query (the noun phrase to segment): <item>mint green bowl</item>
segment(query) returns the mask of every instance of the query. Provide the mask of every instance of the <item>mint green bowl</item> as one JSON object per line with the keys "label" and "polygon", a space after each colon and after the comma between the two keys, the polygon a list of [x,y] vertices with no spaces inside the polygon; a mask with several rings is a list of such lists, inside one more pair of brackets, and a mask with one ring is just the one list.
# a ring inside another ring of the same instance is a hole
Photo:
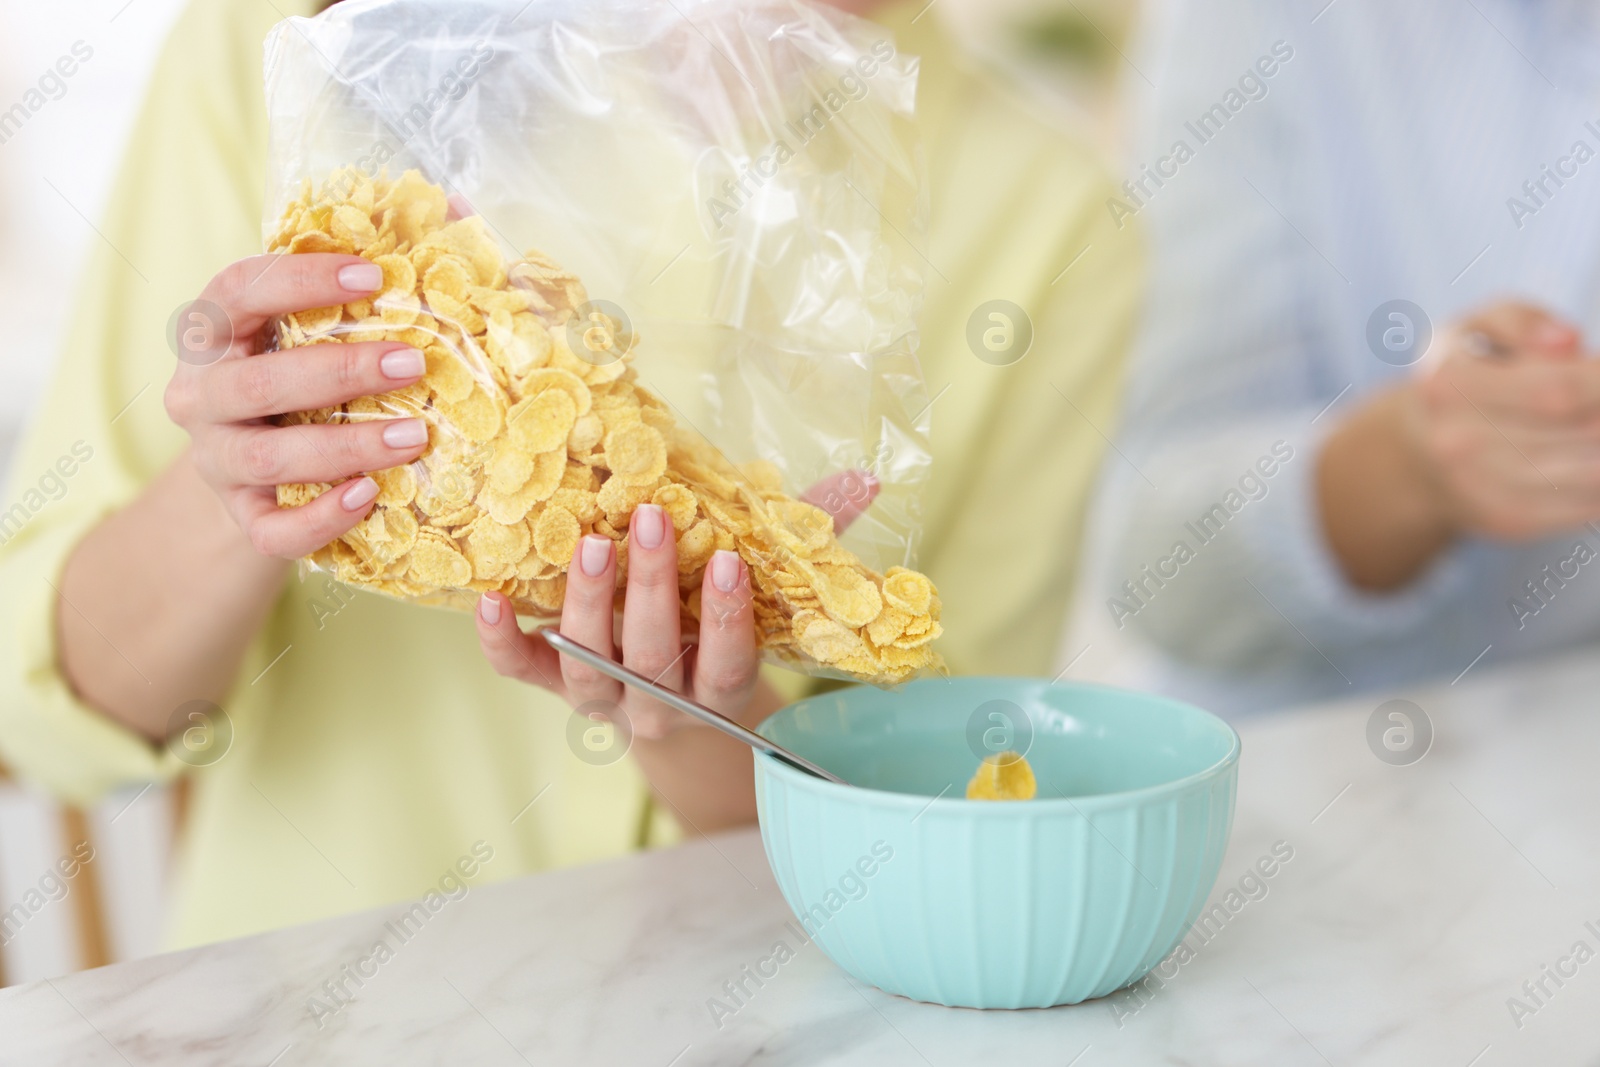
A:
{"label": "mint green bowl", "polygon": [[[888,992],[944,1005],[983,1008],[1048,1007],[1103,996],[1139,979],[1172,950],[1197,916],[1215,881],[1232,823],[1240,743],[1232,728],[1209,713],[1175,701],[1111,688],[1016,678],[961,678],[920,680],[892,692],[857,686],[789,705],[763,722],[758,732],[853,783],[840,787],[757,753],[755,774],[761,831],[769,863],[802,931],[845,971]],[[1039,799],[1025,802],[967,801],[963,793],[982,751],[1024,747],[1039,784]]]}

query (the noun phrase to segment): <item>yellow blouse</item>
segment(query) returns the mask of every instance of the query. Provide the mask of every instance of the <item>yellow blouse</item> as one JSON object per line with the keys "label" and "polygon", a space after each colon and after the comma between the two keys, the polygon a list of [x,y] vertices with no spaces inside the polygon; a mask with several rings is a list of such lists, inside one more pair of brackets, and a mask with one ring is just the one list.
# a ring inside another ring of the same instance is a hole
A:
{"label": "yellow blouse", "polygon": [[[470,618],[332,587],[319,576],[289,580],[224,705],[236,731],[231,750],[211,767],[191,769],[78,700],[58,670],[53,617],[62,565],[84,532],[137,494],[186,447],[186,436],[166,418],[160,399],[174,359],[163,339],[170,316],[224,264],[259,251],[266,134],[260,59],[263,36],[283,14],[310,14],[310,0],[205,0],[183,14],[161,57],[79,293],[55,379],[19,454],[0,517],[0,759],[17,774],[72,802],[90,802],[111,789],[190,773],[195,788],[183,839],[171,946],[186,946],[424,895],[465,865],[490,880],[609,857],[675,837],[630,760],[596,768],[576,758],[566,741],[568,711],[552,695],[497,677],[482,660]],[[1043,673],[1051,667],[1072,582],[1084,504],[1114,414],[1122,362],[1137,305],[1140,251],[1132,231],[1113,228],[1103,207],[1111,189],[1089,153],[957,60],[919,3],[891,6],[882,18],[901,50],[923,57],[919,102],[933,200],[921,356],[931,396],[935,465],[920,562],[944,595],[944,653],[955,673]],[[1028,309],[1036,330],[1031,352],[1009,367],[979,361],[968,346],[968,320],[981,303],[1003,298]]]}

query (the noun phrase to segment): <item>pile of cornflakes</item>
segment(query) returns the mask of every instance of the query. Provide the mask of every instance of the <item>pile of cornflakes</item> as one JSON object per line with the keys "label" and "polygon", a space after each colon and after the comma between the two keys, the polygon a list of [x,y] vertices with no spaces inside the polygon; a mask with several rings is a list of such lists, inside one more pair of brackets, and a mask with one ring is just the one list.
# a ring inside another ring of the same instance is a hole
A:
{"label": "pile of cornflakes", "polygon": [[983,800],[1033,800],[1037,793],[1037,783],[1031,767],[1022,755],[1014,751],[1006,751],[988,756],[981,763],[966,789],[966,799]]}
{"label": "pile of cornflakes", "polygon": [[[601,533],[618,543],[618,606],[624,593],[630,516],[644,502],[662,506],[676,532],[684,626],[698,628],[703,570],[717,549],[737,550],[751,571],[758,644],[780,659],[886,685],[943,665],[930,643],[940,635],[940,598],[925,575],[900,567],[879,576],[838,543],[827,512],[784,495],[778,470],[767,462],[734,465],[697,434],[678,425],[663,402],[640,384],[630,361],[636,339],[590,302],[579,279],[536,251],[507,264],[480,216],[453,219],[444,191],[410,170],[393,180],[346,167],[287,207],[269,251],[357,253],[383,268],[383,291],[375,297],[286,316],[279,329],[280,347],[394,339],[426,353],[426,377],[404,389],[286,418],[285,423],[319,423],[415,416],[430,424],[430,443],[418,462],[373,474],[381,489],[374,509],[355,529],[310,557],[342,581],[401,598],[470,609],[481,591],[501,591],[521,613],[549,616],[559,611],[574,547],[584,534]],[[300,505],[332,487],[325,484],[279,486],[280,506]]]}

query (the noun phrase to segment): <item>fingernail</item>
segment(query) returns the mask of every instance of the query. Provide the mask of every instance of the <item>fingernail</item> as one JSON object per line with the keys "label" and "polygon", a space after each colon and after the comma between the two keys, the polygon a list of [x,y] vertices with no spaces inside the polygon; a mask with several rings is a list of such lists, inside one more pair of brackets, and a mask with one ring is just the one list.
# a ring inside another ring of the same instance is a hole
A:
{"label": "fingernail", "polygon": [[380,368],[385,377],[393,380],[408,379],[419,377],[425,373],[426,365],[423,353],[412,348],[403,348],[385,354],[380,360]]}
{"label": "fingernail", "polygon": [[341,505],[345,510],[354,512],[363,508],[374,500],[378,493],[378,485],[371,477],[364,477],[357,480],[344,490],[341,496]]}
{"label": "fingernail", "polygon": [[740,573],[740,559],[736,552],[728,550],[719,550],[714,553],[710,565],[712,581],[716,589],[725,594],[733,592],[738,584]]}
{"label": "fingernail", "polygon": [[1544,345],[1555,345],[1565,343],[1571,338],[1572,333],[1571,328],[1561,324],[1550,322],[1544,322],[1536,330],[1534,336],[1537,342]]}
{"label": "fingernail", "polygon": [[665,536],[665,517],[663,509],[659,506],[651,504],[640,505],[636,510],[633,525],[633,536],[640,546],[648,550],[659,548],[663,544]]}
{"label": "fingernail", "polygon": [[597,577],[603,573],[609,561],[611,549],[611,542],[609,538],[601,535],[588,535],[583,538],[580,545],[579,562],[583,574],[589,577]]}
{"label": "fingernail", "polygon": [[374,263],[347,265],[339,270],[337,276],[340,285],[349,292],[370,292],[379,289],[382,284],[383,277],[381,268]]}
{"label": "fingernail", "polygon": [[499,602],[488,594],[484,594],[479,600],[478,609],[480,618],[485,622],[491,625],[496,625],[500,621],[502,608]]}
{"label": "fingernail", "polygon": [[428,436],[427,425],[420,419],[413,418],[391,421],[385,426],[382,432],[383,441],[389,447],[398,449],[414,447],[426,443]]}

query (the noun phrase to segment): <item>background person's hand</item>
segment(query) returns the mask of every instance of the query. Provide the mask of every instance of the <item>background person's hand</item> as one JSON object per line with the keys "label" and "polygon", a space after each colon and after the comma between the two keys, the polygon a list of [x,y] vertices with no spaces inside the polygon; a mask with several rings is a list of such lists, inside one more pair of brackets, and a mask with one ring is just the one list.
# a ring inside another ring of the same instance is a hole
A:
{"label": "background person's hand", "polygon": [[[559,632],[604,655],[619,658],[623,665],[729,717],[739,719],[753,709],[763,715],[775,707],[775,699],[758,700],[759,674],[748,568],[736,552],[716,551],[705,570],[701,592],[701,616],[697,643],[684,644],[680,620],[677,556],[671,520],[661,507],[645,504],[635,510],[629,526],[625,608],[619,625],[615,622],[616,546],[607,536],[590,535],[580,539],[568,571]],[[595,700],[602,709],[620,708],[634,737],[655,740],[697,721],[554,651],[543,639],[521,632],[507,598],[491,592],[480,599],[477,623],[483,652],[498,673],[555,691],[576,708]],[[879,485],[869,474],[851,470],[825,480],[804,495],[806,500],[830,513],[838,532],[870,505]]]}
{"label": "background person's hand", "polygon": [[[191,435],[193,465],[262,555],[289,559],[305,555],[346,533],[368,513],[379,489],[374,481],[361,475],[414,461],[427,445],[427,427],[420,418],[376,420],[355,424],[273,426],[273,416],[325,407],[400,388],[419,380],[425,369],[422,353],[395,342],[331,343],[275,352],[265,351],[265,329],[273,316],[343,303],[373,295],[382,286],[381,268],[359,257],[333,254],[262,255],[235,262],[213,278],[197,301],[178,314],[179,365],[165,392],[169,416]],[[335,488],[301,507],[279,509],[275,489],[278,484],[332,482]]]}
{"label": "background person's hand", "polygon": [[1600,363],[1583,358],[1579,330],[1539,308],[1517,303],[1501,303],[1467,319],[1446,333],[1439,357],[1415,383],[1410,425],[1413,443],[1437,490],[1442,519],[1457,533],[1473,533],[1504,540],[1528,540],[1554,534],[1600,517]]}
{"label": "background person's hand", "polygon": [[1452,541],[1467,534],[1513,541],[1533,540],[1600,519],[1600,362],[1584,359],[1579,331],[1544,310],[1524,303],[1502,302],[1460,321],[1441,335],[1416,378],[1374,396],[1329,437],[1318,462],[1318,495],[1324,530],[1335,555],[1353,584],[1376,591],[1397,589],[1413,579]]}

